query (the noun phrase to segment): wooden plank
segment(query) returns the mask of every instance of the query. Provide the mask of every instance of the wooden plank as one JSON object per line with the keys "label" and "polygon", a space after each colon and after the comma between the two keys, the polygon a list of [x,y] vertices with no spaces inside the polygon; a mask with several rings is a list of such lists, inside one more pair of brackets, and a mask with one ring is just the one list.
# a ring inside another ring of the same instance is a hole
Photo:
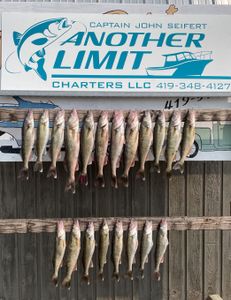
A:
{"label": "wooden plank", "polygon": [[[204,296],[206,297],[210,294],[220,293],[221,289],[221,235],[220,231],[205,231],[204,236]],[[221,202],[222,178],[222,162],[205,162],[205,185],[204,214],[207,216],[215,215],[219,216],[221,213],[221,208],[222,200]]]}
{"label": "wooden plank", "polygon": [[[148,162],[150,172],[149,185],[150,200],[149,198],[150,206],[150,215],[153,217],[164,216],[165,218],[168,214],[168,179],[163,171],[165,167],[165,163],[161,161],[161,174],[156,174],[158,173],[152,171],[153,162]],[[151,280],[150,284],[151,294],[151,299],[161,300],[164,299],[168,299],[169,295],[169,255],[168,249],[165,256],[165,261],[161,268],[161,281],[154,281],[155,279],[153,275],[154,271],[154,256],[156,244],[156,230],[153,233],[153,240],[154,244],[153,246],[153,250],[151,254],[151,272],[150,276]]]}
{"label": "wooden plank", "polygon": [[[225,300],[229,300],[231,296],[231,231],[226,231],[228,232],[222,232],[222,292],[221,294],[224,299]],[[222,207],[223,211],[222,210],[223,215],[231,215],[231,201],[230,197],[231,193],[231,171],[230,173],[231,167],[231,162],[223,162],[223,203]]]}
{"label": "wooden plank", "polygon": [[[186,279],[185,266],[185,232],[173,232],[173,231],[169,233],[169,300],[185,300]],[[181,175],[172,177],[169,181],[169,216],[174,216],[185,215],[185,177]]]}
{"label": "wooden plank", "polygon": [[[186,268],[187,276],[187,280],[186,299],[189,300],[204,300],[203,293],[203,235],[202,231],[189,231],[186,233],[187,237],[187,270]],[[203,182],[204,174],[204,162],[187,162],[187,216],[203,216],[203,190],[204,180]]]}

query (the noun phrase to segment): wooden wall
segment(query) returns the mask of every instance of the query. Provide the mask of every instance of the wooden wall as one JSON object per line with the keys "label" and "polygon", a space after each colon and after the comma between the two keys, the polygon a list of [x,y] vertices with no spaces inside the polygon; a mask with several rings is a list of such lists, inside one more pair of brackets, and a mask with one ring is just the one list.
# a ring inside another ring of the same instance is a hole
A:
{"label": "wooden wall", "polygon": [[[172,231],[168,233],[170,243],[163,269],[161,282],[153,281],[153,252],[149,263],[146,267],[144,280],[139,279],[138,268],[135,272],[137,278],[132,282],[124,278],[117,284],[112,279],[112,264],[110,260],[105,269],[105,279],[103,283],[97,280],[97,267],[92,270],[92,284],[88,286],[81,282],[82,264],[79,264],[79,271],[74,276],[70,293],[62,288],[54,288],[50,280],[52,272],[52,259],[54,248],[55,234],[51,233],[7,235],[0,235],[0,300],[44,300],[57,299],[64,300],[118,299],[193,300],[203,300],[210,294],[221,294],[224,300],[231,300],[231,232],[209,231],[205,232],[199,231],[184,232]],[[119,216],[184,216],[211,216],[230,215],[231,187],[231,162],[189,162],[186,166],[185,175],[176,175],[169,182],[164,174],[160,175],[151,172],[151,162],[147,166],[147,182],[135,181],[135,167],[131,175],[130,185],[128,189],[121,188],[116,190],[110,188],[110,170],[106,169],[107,188],[103,189],[95,188],[93,184],[94,168],[90,168],[90,187],[81,187],[76,195],[64,194],[65,174],[62,164],[59,164],[59,177],[57,181],[46,179],[45,175],[34,175],[31,170],[31,177],[29,182],[23,182],[16,178],[22,165],[18,163],[0,163],[0,218],[35,218],[58,217]],[[122,266],[122,274],[126,269],[125,255]],[[49,164],[45,164],[46,172]]]}

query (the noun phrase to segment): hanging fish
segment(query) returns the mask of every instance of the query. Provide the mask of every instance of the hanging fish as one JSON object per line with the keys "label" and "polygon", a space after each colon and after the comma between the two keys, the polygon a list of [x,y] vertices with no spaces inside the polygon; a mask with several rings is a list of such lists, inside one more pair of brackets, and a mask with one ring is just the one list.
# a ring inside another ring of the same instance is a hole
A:
{"label": "hanging fish", "polygon": [[169,125],[167,136],[167,140],[166,153],[165,152],[167,165],[166,172],[168,176],[171,176],[172,168],[172,164],[176,157],[177,151],[178,151],[181,140],[182,135],[181,132],[181,112],[178,110],[173,112]]}
{"label": "hanging fish", "polygon": [[157,170],[157,173],[160,173],[160,165],[159,165],[161,153],[163,148],[164,143],[166,134],[165,119],[165,115],[164,111],[160,111],[158,114],[155,124],[154,129],[154,137],[153,146],[154,162],[154,166]]}
{"label": "hanging fish", "polygon": [[77,271],[77,263],[81,247],[81,233],[80,229],[79,222],[76,220],[73,225],[71,236],[67,247],[67,257],[66,261],[67,267],[67,272],[65,277],[62,283],[62,285],[70,289],[71,285],[71,280],[72,274],[76,269]]}
{"label": "hanging fish", "polygon": [[56,165],[57,161],[60,157],[61,153],[61,149],[63,145],[64,139],[65,118],[65,114],[64,110],[59,110],[55,118],[53,127],[52,131],[51,142],[51,147],[50,151],[51,159],[51,165],[49,169],[47,177],[52,177],[56,179],[57,177],[57,172]]}
{"label": "hanging fish", "polygon": [[84,248],[84,255],[83,260],[84,268],[84,272],[83,279],[87,282],[88,286],[90,283],[89,268],[93,268],[93,255],[95,250],[95,246],[94,227],[93,222],[90,222],[88,225],[85,235]]}
{"label": "hanging fish", "polygon": [[96,136],[96,143],[95,141],[96,146],[95,150],[96,154],[97,173],[96,180],[96,185],[101,187],[105,187],[105,182],[103,172],[104,167],[107,163],[107,152],[109,136],[109,129],[108,112],[104,111],[102,111],[100,116],[97,127]]}
{"label": "hanging fish", "polygon": [[115,111],[113,115],[112,123],[111,136],[111,162],[112,182],[112,186],[116,188],[118,188],[117,176],[116,171],[119,167],[122,153],[125,140],[125,129],[123,113],[120,111]]}
{"label": "hanging fish", "polygon": [[149,111],[145,111],[144,116],[141,123],[139,134],[139,165],[140,163],[139,169],[137,173],[137,178],[141,177],[144,182],[145,180],[145,163],[153,141],[153,130],[151,114]]}
{"label": "hanging fish", "polygon": [[155,257],[155,267],[154,274],[159,282],[160,279],[160,264],[164,262],[164,255],[166,251],[168,244],[167,229],[167,224],[166,220],[161,220],[157,234],[156,246]]}
{"label": "hanging fish", "polygon": [[184,163],[186,158],[189,154],[195,140],[195,111],[191,110],[189,110],[187,115],[185,123],[184,123],[182,140],[181,151],[181,157],[179,161],[174,165],[173,169],[177,170],[178,168],[182,174],[184,171]]}
{"label": "hanging fish", "polygon": [[42,161],[43,157],[46,153],[46,147],[48,142],[49,136],[49,115],[48,110],[45,110],[42,114],[40,118],[37,133],[37,139],[36,148],[37,160],[34,166],[34,171],[37,172],[43,172],[43,165]]}
{"label": "hanging fish", "polygon": [[128,116],[126,127],[125,138],[125,149],[124,153],[125,157],[124,162],[124,170],[121,178],[124,186],[128,188],[128,177],[130,168],[134,166],[137,152],[139,136],[139,128],[138,113],[135,111],[131,111]]}
{"label": "hanging fish", "polygon": [[153,246],[152,231],[152,222],[150,221],[146,221],[145,224],[142,237],[141,252],[141,258],[140,265],[141,277],[144,278],[144,267],[145,263],[148,263],[148,257],[151,251]]}
{"label": "hanging fish", "polygon": [[137,223],[135,220],[131,220],[129,227],[128,234],[127,250],[128,262],[128,268],[127,273],[131,280],[133,280],[133,273],[132,268],[133,270],[133,264],[136,262],[135,257],[138,246],[138,236]]}
{"label": "hanging fish", "polygon": [[33,111],[29,110],[27,114],[26,118],[25,118],[22,130],[22,152],[23,168],[21,169],[19,177],[21,178],[25,178],[27,181],[29,178],[29,161],[32,155],[32,150],[34,145],[35,135],[34,126],[34,122]]}
{"label": "hanging fish", "polygon": [[56,245],[55,253],[54,258],[54,273],[52,277],[52,280],[56,287],[58,286],[58,276],[59,270],[62,266],[63,264],[63,260],[65,252],[66,246],[66,235],[63,222],[59,220],[57,228]]}
{"label": "hanging fish", "polygon": [[118,220],[116,223],[115,228],[114,240],[113,247],[113,254],[114,272],[113,277],[115,277],[118,283],[120,279],[119,274],[119,265],[121,264],[123,245],[123,226],[122,222]]}
{"label": "hanging fish", "polygon": [[107,262],[107,256],[109,245],[109,228],[106,220],[104,220],[103,224],[100,231],[100,235],[99,250],[99,275],[102,281],[104,281],[103,271],[104,267],[104,266]]}
{"label": "hanging fish", "polygon": [[68,177],[65,189],[66,191],[71,190],[74,195],[75,192],[75,184],[76,186],[75,177],[75,173],[78,169],[79,167],[78,162],[80,146],[79,120],[78,115],[75,109],[73,109],[68,119],[66,127],[65,138],[66,149],[65,156],[65,163],[68,174]]}
{"label": "hanging fish", "polygon": [[83,126],[81,132],[81,144],[80,148],[81,154],[82,164],[82,168],[80,178],[80,182],[83,183],[87,186],[88,184],[87,170],[87,166],[88,166],[92,157],[92,154],[94,146],[94,122],[93,113],[90,111],[88,111],[83,123]]}

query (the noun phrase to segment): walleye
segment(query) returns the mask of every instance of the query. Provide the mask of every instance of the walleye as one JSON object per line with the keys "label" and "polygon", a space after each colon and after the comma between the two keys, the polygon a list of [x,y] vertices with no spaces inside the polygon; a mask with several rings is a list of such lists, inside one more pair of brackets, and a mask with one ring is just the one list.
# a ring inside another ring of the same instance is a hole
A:
{"label": "walleye", "polygon": [[164,111],[160,111],[158,114],[155,124],[154,131],[153,153],[154,155],[154,165],[157,170],[157,173],[160,173],[160,165],[159,165],[161,153],[163,148],[164,143],[166,134],[165,119],[165,115]]}
{"label": "walleye", "polygon": [[142,237],[141,252],[141,258],[140,265],[141,277],[144,278],[144,266],[148,261],[148,256],[150,253],[153,246],[152,233],[152,222],[150,221],[146,221],[145,224]]}
{"label": "walleye", "polygon": [[48,142],[49,136],[49,115],[48,110],[45,110],[41,116],[40,119],[38,128],[37,139],[36,150],[37,156],[37,160],[34,166],[34,171],[38,171],[42,173],[43,171],[43,162],[42,164],[43,155],[46,154],[46,147]]}
{"label": "walleye", "polygon": [[119,168],[121,156],[122,155],[123,147],[125,140],[125,129],[123,113],[120,111],[115,111],[113,116],[111,134],[111,163],[112,181],[112,185],[116,188],[118,188],[116,169]]}
{"label": "walleye", "polygon": [[137,177],[141,177],[144,182],[145,180],[145,173],[144,175],[145,169],[145,163],[151,146],[153,141],[153,133],[152,120],[151,115],[149,111],[145,111],[144,116],[141,123],[139,134],[139,161],[140,165],[139,169],[137,173]]}
{"label": "walleye", "polygon": [[171,117],[168,130],[167,137],[166,155],[167,167],[166,172],[168,176],[170,176],[172,171],[172,164],[175,159],[181,140],[182,135],[181,132],[181,112],[179,111],[174,111]]}
{"label": "walleye", "polygon": [[88,225],[85,235],[84,252],[83,262],[84,266],[84,272],[83,279],[88,282],[87,283],[88,285],[90,284],[89,269],[91,267],[93,267],[93,262],[92,260],[95,249],[94,227],[93,222],[92,221]]}
{"label": "walleye", "polygon": [[23,167],[21,171],[20,172],[20,176],[18,177],[25,178],[27,181],[29,178],[29,161],[32,155],[32,151],[34,143],[35,137],[34,124],[33,111],[28,111],[27,115],[24,121],[22,132],[22,153]]}
{"label": "walleye", "polygon": [[80,182],[85,184],[87,187],[88,183],[87,172],[87,167],[89,164],[91,159],[94,146],[94,122],[93,113],[90,111],[88,111],[86,116],[84,120],[83,127],[81,131],[81,149],[80,147],[82,162],[82,168],[80,178]]}
{"label": "walleye", "polygon": [[181,152],[181,157],[179,161],[174,165],[173,169],[180,169],[180,172],[183,173],[184,171],[184,162],[186,158],[189,154],[194,142],[195,138],[195,111],[191,110],[189,110],[187,115],[186,120],[184,124],[183,131],[182,143]]}
{"label": "walleye", "polygon": [[119,283],[120,278],[119,275],[119,265],[121,264],[121,260],[123,247],[123,225],[121,221],[117,221],[115,227],[114,241],[113,248],[113,255],[114,271],[113,278],[114,276]]}
{"label": "walleye", "polygon": [[67,272],[65,277],[62,283],[62,285],[70,289],[71,283],[71,278],[72,274],[76,269],[77,271],[77,263],[81,247],[81,233],[79,224],[78,220],[75,220],[73,226],[71,235],[67,248],[67,257],[66,261],[67,267]]}
{"label": "walleye", "polygon": [[52,131],[51,142],[51,147],[50,151],[51,155],[51,164],[47,177],[52,177],[56,179],[57,177],[56,163],[59,158],[61,154],[61,150],[64,140],[64,136],[65,118],[65,114],[64,110],[59,110],[55,118],[54,122],[54,126]]}
{"label": "walleye", "polygon": [[132,268],[133,270],[133,265],[135,262],[135,256],[138,246],[138,238],[137,223],[135,220],[131,220],[129,227],[128,236],[127,248],[128,264],[128,269],[127,273],[131,280],[133,280],[133,273]]}
{"label": "walleye", "polygon": [[107,262],[107,256],[109,245],[109,228],[106,220],[104,220],[103,224],[100,231],[100,235],[99,252],[99,275],[102,281],[104,281],[103,271],[104,267],[104,266]]}
{"label": "walleye", "polygon": [[66,127],[66,137],[65,141],[66,145],[65,162],[67,169],[68,173],[68,177],[65,189],[66,191],[71,190],[74,195],[75,191],[75,173],[78,169],[78,161],[80,146],[79,122],[79,120],[78,115],[75,109],[73,109],[68,119]]}
{"label": "walleye", "polygon": [[108,113],[105,111],[101,113],[101,114],[98,122],[96,134],[96,150],[95,148],[96,154],[97,172],[96,181],[96,185],[100,185],[98,186],[103,187],[105,186],[103,171],[104,166],[107,164],[107,152],[109,136],[109,128]]}
{"label": "walleye", "polygon": [[155,257],[155,268],[154,273],[158,281],[160,280],[160,264],[164,262],[164,255],[166,251],[168,245],[167,228],[167,224],[166,220],[161,220],[157,234],[156,246]]}
{"label": "walleye", "polygon": [[131,111],[128,116],[125,135],[125,160],[124,165],[125,163],[124,170],[122,176],[123,185],[128,188],[128,176],[130,168],[135,165],[135,160],[137,152],[139,135],[139,126],[138,115],[136,111]]}
{"label": "walleye", "polygon": [[63,222],[59,220],[57,228],[56,245],[55,253],[54,258],[54,273],[52,277],[52,280],[56,287],[57,285],[58,287],[58,273],[63,264],[63,260],[65,252],[66,246],[66,235]]}

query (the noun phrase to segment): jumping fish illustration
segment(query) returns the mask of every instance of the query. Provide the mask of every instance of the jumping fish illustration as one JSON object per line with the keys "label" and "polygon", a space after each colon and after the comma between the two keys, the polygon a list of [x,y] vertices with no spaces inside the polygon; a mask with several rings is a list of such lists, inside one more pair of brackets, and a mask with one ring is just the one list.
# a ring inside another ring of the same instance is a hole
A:
{"label": "jumping fish illustration", "polygon": [[72,25],[75,21],[68,20],[67,18],[52,18],[54,19],[45,20],[35,24],[29,28],[22,34],[18,32],[13,32],[13,38],[15,46],[17,46],[17,55],[20,62],[24,66],[25,71],[34,70],[41,79],[46,80],[47,76],[46,72],[44,68],[45,58],[45,48],[54,42],[58,39],[64,34],[71,29]]}

